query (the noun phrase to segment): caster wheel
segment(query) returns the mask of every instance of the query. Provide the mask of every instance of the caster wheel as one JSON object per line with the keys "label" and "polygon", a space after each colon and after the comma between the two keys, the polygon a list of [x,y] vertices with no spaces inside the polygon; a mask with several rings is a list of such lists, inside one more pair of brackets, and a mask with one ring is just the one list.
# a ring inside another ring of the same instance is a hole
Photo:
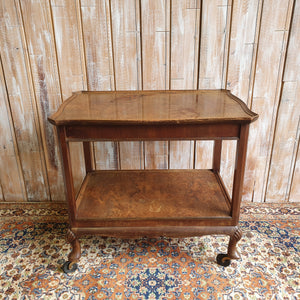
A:
{"label": "caster wheel", "polygon": [[63,265],[62,268],[64,273],[68,274],[69,273],[73,273],[78,267],[79,266],[75,263],[71,263],[73,262],[66,261]]}
{"label": "caster wheel", "polygon": [[218,264],[222,266],[226,267],[230,265],[231,259],[226,255],[228,254],[218,254],[216,259]]}

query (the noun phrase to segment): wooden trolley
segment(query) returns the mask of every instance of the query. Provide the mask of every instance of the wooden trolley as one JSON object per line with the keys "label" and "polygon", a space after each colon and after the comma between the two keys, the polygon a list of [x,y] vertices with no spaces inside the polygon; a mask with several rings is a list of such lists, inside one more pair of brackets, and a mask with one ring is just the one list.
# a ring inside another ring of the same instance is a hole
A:
{"label": "wooden trolley", "polygon": [[[63,268],[66,273],[75,271],[81,255],[78,237],[84,234],[98,234],[104,236],[134,237],[139,236],[197,236],[213,234],[225,234],[230,236],[227,253],[217,255],[217,262],[224,266],[229,265],[231,259],[239,258],[236,246],[242,234],[238,226],[248,136],[249,124],[258,118],[258,115],[249,110],[243,102],[226,90],[197,90],[193,91],[137,91],[115,92],[77,92],[62,104],[58,111],[49,118],[50,122],[56,126],[61,148],[66,192],[68,202],[70,227],[66,238],[73,248]],[[212,169],[158,170],[96,170],[93,166],[91,142],[96,141],[150,141],[167,140],[214,140],[213,159]],[[220,175],[222,140],[237,140],[236,159],[233,184],[232,197],[228,194]],[[70,155],[69,142],[83,142],[86,174],[78,194],[75,196]]]}

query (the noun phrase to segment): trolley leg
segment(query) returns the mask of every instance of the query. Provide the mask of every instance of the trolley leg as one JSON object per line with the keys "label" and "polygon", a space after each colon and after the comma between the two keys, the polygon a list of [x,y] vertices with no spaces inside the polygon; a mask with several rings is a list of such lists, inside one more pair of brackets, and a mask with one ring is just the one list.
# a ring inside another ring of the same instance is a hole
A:
{"label": "trolley leg", "polygon": [[227,254],[218,254],[217,257],[217,263],[220,265],[225,266],[225,267],[230,265],[231,259],[238,259],[240,258],[240,254],[238,252],[236,248],[237,242],[241,239],[242,235],[242,232],[240,228],[236,226],[236,230],[230,235],[230,239],[229,241]]}
{"label": "trolley leg", "polygon": [[78,268],[77,261],[78,263],[81,256],[81,252],[80,245],[79,241],[76,236],[72,231],[73,230],[69,229],[68,230],[66,238],[69,244],[70,242],[72,249],[72,250],[68,256],[68,261],[65,262],[63,266],[63,269],[64,273],[71,273],[75,271]]}

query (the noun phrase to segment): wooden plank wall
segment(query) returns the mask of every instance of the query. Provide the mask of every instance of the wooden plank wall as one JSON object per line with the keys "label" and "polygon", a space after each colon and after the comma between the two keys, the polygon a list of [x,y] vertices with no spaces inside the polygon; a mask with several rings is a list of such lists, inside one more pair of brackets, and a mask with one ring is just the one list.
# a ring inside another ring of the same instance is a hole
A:
{"label": "wooden plank wall", "polygon": [[[86,90],[213,89],[228,88],[261,117],[251,126],[247,159],[243,200],[258,202],[300,202],[300,155],[299,146],[300,124],[300,1],[291,0],[73,0],[0,0],[0,201],[64,201],[61,163],[56,134],[47,119],[73,91]],[[94,164],[97,169],[184,168],[211,168],[211,158],[212,142],[195,141],[109,142],[93,144]],[[227,186],[231,190],[235,159],[235,142],[227,141],[223,143],[221,171]],[[76,166],[73,171],[77,189],[82,181],[84,170],[81,144],[73,143],[71,147],[72,160]]]}

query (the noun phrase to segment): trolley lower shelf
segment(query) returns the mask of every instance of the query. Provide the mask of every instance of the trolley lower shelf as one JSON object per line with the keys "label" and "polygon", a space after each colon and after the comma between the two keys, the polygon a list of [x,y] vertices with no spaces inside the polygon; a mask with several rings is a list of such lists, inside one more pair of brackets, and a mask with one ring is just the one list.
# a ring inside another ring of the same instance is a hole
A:
{"label": "trolley lower shelf", "polygon": [[90,222],[90,224],[97,223],[98,226],[105,225],[109,223],[113,226],[124,226],[133,223],[143,223],[147,221],[157,224],[166,220],[186,221],[200,225],[202,220],[225,219],[230,219],[230,203],[225,189],[220,179],[218,174],[210,170],[130,170],[128,171],[95,171],[88,173],[82,185],[76,201],[76,220]]}

